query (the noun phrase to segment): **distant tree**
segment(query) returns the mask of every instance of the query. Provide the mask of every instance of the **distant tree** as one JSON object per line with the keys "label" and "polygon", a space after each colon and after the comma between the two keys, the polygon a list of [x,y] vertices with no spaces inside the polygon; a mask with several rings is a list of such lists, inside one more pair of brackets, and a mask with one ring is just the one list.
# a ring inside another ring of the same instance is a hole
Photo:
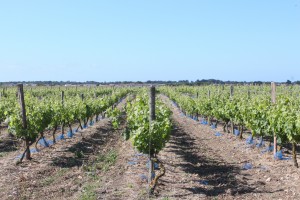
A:
{"label": "distant tree", "polygon": [[287,79],[286,84],[290,85],[292,83],[289,79],[288,81]]}

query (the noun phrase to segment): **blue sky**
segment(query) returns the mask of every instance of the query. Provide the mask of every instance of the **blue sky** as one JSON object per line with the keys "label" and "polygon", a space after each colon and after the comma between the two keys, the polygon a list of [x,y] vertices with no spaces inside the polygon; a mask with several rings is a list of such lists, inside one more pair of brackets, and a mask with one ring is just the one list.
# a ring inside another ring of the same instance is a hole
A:
{"label": "blue sky", "polygon": [[223,80],[250,81],[258,80],[265,81],[273,81],[300,80],[300,0],[251,0],[246,1],[236,0],[124,0],[85,0],[52,0],[0,1],[0,81],[60,80],[83,81],[107,81],[188,80],[207,79],[211,78]]}

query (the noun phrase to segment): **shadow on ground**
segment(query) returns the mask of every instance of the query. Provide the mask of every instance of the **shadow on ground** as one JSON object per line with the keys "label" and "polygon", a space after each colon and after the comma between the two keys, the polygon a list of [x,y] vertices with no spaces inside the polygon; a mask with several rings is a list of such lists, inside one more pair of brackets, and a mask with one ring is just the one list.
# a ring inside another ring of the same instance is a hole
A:
{"label": "shadow on ground", "polygon": [[[249,184],[246,182],[247,178],[240,180],[236,179],[236,175],[240,174],[242,168],[227,163],[220,158],[216,157],[219,155],[206,155],[202,153],[210,150],[204,146],[200,146],[201,142],[197,144],[197,141],[188,134],[180,127],[175,127],[172,131],[171,137],[169,142],[170,144],[166,150],[167,151],[172,152],[178,155],[183,158],[185,162],[171,165],[174,167],[180,167],[185,173],[190,174],[198,174],[201,180],[192,180],[199,183],[199,187],[189,188],[181,188],[191,192],[194,194],[204,194],[207,196],[216,196],[229,193],[232,195],[238,194],[255,193],[273,193],[278,191],[269,191],[261,186],[266,184],[263,182],[257,182],[254,184]],[[201,183],[205,180],[209,187],[201,187]],[[186,196],[185,194],[180,194],[171,196],[178,198]],[[198,138],[196,139],[199,141],[202,139]],[[171,184],[173,183],[168,183],[164,181],[167,184]]]}
{"label": "shadow on ground", "polygon": [[6,136],[5,134],[5,137],[0,138],[0,153],[3,152],[8,152],[15,151],[19,148],[16,147],[20,145],[18,141],[17,142],[16,138],[7,134]]}
{"label": "shadow on ground", "polygon": [[73,145],[66,150],[66,152],[72,152],[71,156],[62,156],[56,157],[52,159],[52,165],[62,167],[60,168],[64,168],[81,167],[84,162],[84,161],[88,160],[88,157],[98,151],[101,146],[103,146],[107,140],[111,137],[110,134],[113,134],[113,130],[110,124],[109,127],[97,127],[93,134],[89,136],[85,137],[84,133],[83,132],[83,137],[81,141]]}

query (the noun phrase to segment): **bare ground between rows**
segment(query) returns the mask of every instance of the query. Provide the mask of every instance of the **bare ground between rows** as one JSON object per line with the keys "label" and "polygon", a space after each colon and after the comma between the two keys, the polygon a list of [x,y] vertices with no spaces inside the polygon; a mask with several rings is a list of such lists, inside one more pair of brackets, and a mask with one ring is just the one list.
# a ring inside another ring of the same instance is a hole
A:
{"label": "bare ground between rows", "polygon": [[[292,160],[275,161],[270,153],[261,154],[262,149],[250,147],[245,144],[245,140],[240,140],[234,135],[220,132],[223,129],[214,130],[191,119],[181,115],[179,109],[173,106],[170,100],[164,96],[160,96],[163,100],[173,111],[172,119],[174,123],[174,127],[170,140],[163,151],[159,153],[159,158],[163,161],[166,167],[166,175],[160,179],[156,194],[157,198],[180,199],[300,199],[300,171],[293,166]],[[244,170],[243,167],[246,163],[251,163],[253,168],[249,170]],[[215,137],[216,130],[223,134],[219,137]]]}
{"label": "bare ground between rows", "polygon": [[[140,174],[148,173],[145,166],[147,160],[145,156],[137,154],[133,149],[130,142],[123,140],[121,134],[124,129],[124,122],[120,130],[114,130],[109,119],[105,119],[82,131],[83,139],[78,132],[74,138],[59,141],[54,145],[49,148],[44,148],[38,153],[32,155],[33,159],[30,161],[26,161],[19,165],[15,165],[16,157],[20,152],[9,152],[4,156],[0,158],[0,194],[1,200],[12,199],[98,199],[132,199],[145,199],[146,191],[146,183],[140,178]],[[126,163],[134,158],[136,162],[134,166]],[[124,106],[124,102],[117,106],[120,108]]]}
{"label": "bare ground between rows", "polygon": [[[13,152],[0,159],[0,164],[2,167],[0,170],[1,179],[0,180],[0,194],[3,198],[1,199],[74,199],[74,193],[80,192],[80,190],[88,179],[85,174],[82,168],[83,163],[88,160],[99,151],[106,151],[106,145],[114,141],[115,134],[112,132],[110,123],[107,119],[100,122],[95,126],[83,131],[84,139],[77,135],[73,138],[59,141],[54,145],[49,148],[44,148],[38,153],[32,155],[33,160],[24,162],[20,165],[15,165],[16,157],[19,152]],[[81,153],[81,156],[76,155]]]}
{"label": "bare ground between rows", "polygon": [[146,165],[148,159],[147,155],[140,154],[136,151],[134,149],[130,141],[120,141],[118,144],[119,149],[118,153],[119,157],[113,169],[109,171],[106,175],[101,178],[102,183],[99,189],[101,194],[98,199],[113,200],[119,200],[128,199],[141,200],[148,199],[147,186],[147,175],[148,171]]}

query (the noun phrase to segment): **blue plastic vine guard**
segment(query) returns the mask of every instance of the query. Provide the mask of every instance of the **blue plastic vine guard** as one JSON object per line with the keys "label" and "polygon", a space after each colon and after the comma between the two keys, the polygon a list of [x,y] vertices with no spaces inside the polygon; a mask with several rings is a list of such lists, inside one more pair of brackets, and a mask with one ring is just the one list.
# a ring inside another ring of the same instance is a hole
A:
{"label": "blue plastic vine guard", "polygon": [[252,134],[251,136],[249,136],[246,140],[246,144],[253,144],[254,143]]}
{"label": "blue plastic vine guard", "polygon": [[139,176],[142,182],[143,181],[147,181],[148,179],[148,177],[146,175],[142,174],[139,175]]}
{"label": "blue plastic vine guard", "polygon": [[204,180],[200,180],[199,183],[203,185],[208,185],[208,181]]}
{"label": "blue plastic vine guard", "polygon": [[247,164],[243,165],[242,169],[243,167],[243,169],[248,170],[252,169],[253,167],[251,163],[245,163]]}
{"label": "blue plastic vine guard", "polygon": [[218,132],[214,134],[216,135],[214,136],[220,137],[218,136],[222,136],[222,134]]}
{"label": "blue plastic vine guard", "polygon": [[130,161],[129,160],[128,165],[136,165],[137,163],[138,162]]}
{"label": "blue plastic vine guard", "polygon": [[73,132],[69,131],[67,134],[68,137],[71,138],[73,137]]}
{"label": "blue plastic vine guard", "polygon": [[236,129],[234,129],[234,135],[239,136],[240,135],[240,131]]}
{"label": "blue plastic vine guard", "polygon": [[53,140],[47,140],[47,141],[50,146],[54,144]]}
{"label": "blue plastic vine guard", "polygon": [[65,139],[64,135],[62,134],[60,135],[56,138],[57,140],[61,140]]}
{"label": "blue plastic vine guard", "polygon": [[155,178],[155,171],[153,171],[151,176],[152,180]]}
{"label": "blue plastic vine guard", "polygon": [[30,153],[38,153],[39,152],[38,149],[34,148],[32,148],[31,150],[30,148]]}
{"label": "blue plastic vine guard", "polygon": [[264,142],[262,138],[263,137],[261,137],[257,145],[256,146],[257,148],[261,148],[264,144]]}
{"label": "blue plastic vine guard", "polygon": [[279,152],[278,150],[274,156],[275,159],[278,160],[282,160],[283,159],[283,155],[281,149]]}
{"label": "blue plastic vine guard", "polygon": [[261,152],[262,154],[268,152],[272,152],[274,150],[274,146],[270,146],[269,148],[269,145],[266,149]]}
{"label": "blue plastic vine guard", "polygon": [[[159,167],[158,163],[154,163],[154,168],[155,170],[159,169]],[[146,165],[147,169],[149,169],[149,164],[150,166],[149,159]]]}
{"label": "blue plastic vine guard", "polygon": [[44,147],[49,147],[49,145],[48,141],[44,138],[43,138],[39,140],[38,144],[39,144]]}

